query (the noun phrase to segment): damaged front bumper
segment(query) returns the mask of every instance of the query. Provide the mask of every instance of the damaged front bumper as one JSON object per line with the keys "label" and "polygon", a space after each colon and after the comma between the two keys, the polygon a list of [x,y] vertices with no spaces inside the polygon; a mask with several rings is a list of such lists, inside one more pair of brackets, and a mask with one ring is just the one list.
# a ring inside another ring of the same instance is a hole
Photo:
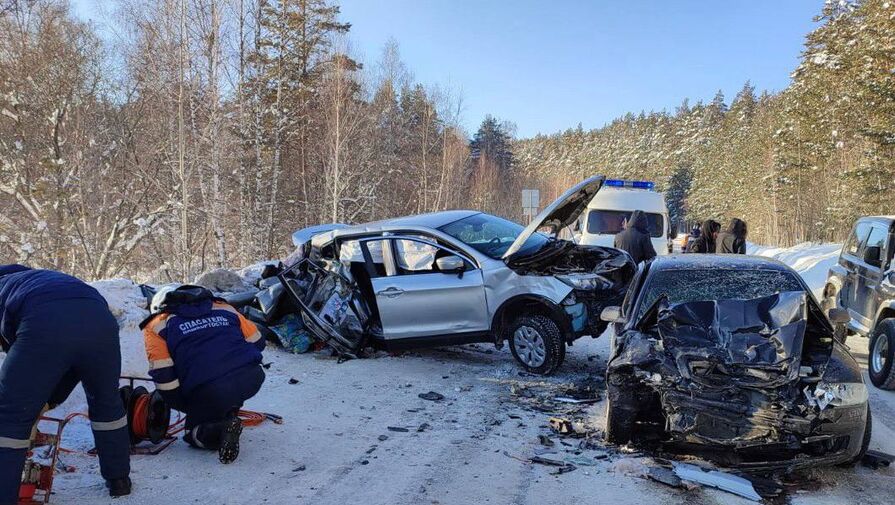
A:
{"label": "damaged front bumper", "polygon": [[781,293],[773,296],[724,306],[724,302],[702,302],[659,308],[654,323],[642,331],[629,331],[622,337],[618,353],[609,361],[608,380],[610,406],[635,412],[639,419],[633,442],[654,441],[669,449],[699,455],[723,464],[751,471],[792,470],[809,466],[852,462],[860,453],[868,423],[867,394],[857,362],[808,322],[803,294]]}

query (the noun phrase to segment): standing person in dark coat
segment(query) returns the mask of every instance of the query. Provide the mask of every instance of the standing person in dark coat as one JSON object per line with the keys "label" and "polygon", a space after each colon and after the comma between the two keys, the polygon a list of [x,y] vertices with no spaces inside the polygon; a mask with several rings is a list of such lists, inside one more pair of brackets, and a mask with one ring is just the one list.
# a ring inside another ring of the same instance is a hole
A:
{"label": "standing person in dark coat", "polygon": [[647,217],[645,213],[639,210],[634,210],[631,215],[624,230],[616,235],[614,239],[614,247],[625,251],[631,256],[635,263],[639,263],[643,261],[648,261],[656,256],[656,252],[651,241],[649,230]]}
{"label": "standing person in dark coat", "polygon": [[17,503],[23,468],[29,447],[32,428],[44,409],[64,402],[78,383],[82,382],[89,408],[89,416],[99,458],[100,471],[112,497],[130,494],[129,464],[130,444],[127,428],[127,416],[118,391],[121,364],[119,328],[104,298],[92,287],[77,278],[55,271],[33,269],[20,265],[0,265],[0,343],[7,354],[0,370],[0,505],[8,505]]}
{"label": "standing person in dark coat", "polygon": [[689,243],[687,252],[692,253],[706,253],[711,254],[716,252],[716,241],[721,227],[720,223],[711,219],[707,219],[702,223],[700,236]]}
{"label": "standing person in dark coat", "polygon": [[716,242],[716,253],[742,254],[746,254],[747,223],[742,220],[734,217],[729,224],[728,229],[718,234]]}

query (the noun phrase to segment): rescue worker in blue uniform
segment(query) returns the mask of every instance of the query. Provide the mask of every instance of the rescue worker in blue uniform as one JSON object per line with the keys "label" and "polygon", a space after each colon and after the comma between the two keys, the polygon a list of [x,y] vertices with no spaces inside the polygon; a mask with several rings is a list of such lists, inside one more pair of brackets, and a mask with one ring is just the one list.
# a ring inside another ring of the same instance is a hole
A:
{"label": "rescue worker in blue uniform", "polygon": [[151,376],[168,404],[172,407],[186,413],[185,440],[193,447],[217,451],[221,463],[231,463],[237,458],[242,425],[237,414],[243,403],[259,391],[265,378],[261,363],[265,340],[255,325],[204,287],[185,285],[176,289],[158,293],[151,304],[158,309],[142,325]]}
{"label": "rescue worker in blue uniform", "polygon": [[96,290],[77,278],[55,271],[34,269],[15,264],[0,266],[0,342],[6,355],[0,368],[0,505],[17,504],[23,467],[30,444],[31,429],[45,407],[53,408],[64,401],[79,382],[83,384],[102,474],[112,497],[130,494],[130,444],[127,429],[127,418],[118,390],[121,361],[118,325],[105,300]]}

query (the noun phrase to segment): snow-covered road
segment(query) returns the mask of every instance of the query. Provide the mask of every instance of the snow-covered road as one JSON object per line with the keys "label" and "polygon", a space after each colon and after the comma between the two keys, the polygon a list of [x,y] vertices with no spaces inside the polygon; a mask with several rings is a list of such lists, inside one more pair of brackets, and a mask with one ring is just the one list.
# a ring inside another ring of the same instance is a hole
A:
{"label": "snow-covered road", "polygon": [[[548,401],[569,385],[602,384],[609,338],[577,341],[558,375],[545,380],[520,373],[508,351],[482,345],[417,352],[338,363],[325,353],[292,355],[268,348],[264,360],[272,363],[264,389],[246,407],[284,416],[285,425],[266,424],[245,430],[242,453],[235,465],[221,466],[214,455],[190,449],[181,440],[157,456],[133,457],[134,495],[113,502],[119,504],[221,503],[398,504],[557,504],[580,503],[641,504],[645,503],[732,504],[749,502],[723,492],[703,489],[682,492],[639,477],[645,456],[617,454],[600,448],[578,449],[579,440],[555,436],[548,427],[549,415],[568,407]],[[895,469],[875,471],[861,467],[853,469],[827,468],[812,471],[789,495],[792,504],[892,503]],[[112,502],[106,496],[93,457],[71,454],[63,459],[79,470],[58,476],[55,503],[99,504]],[[122,336],[125,371],[144,373],[146,364],[135,322],[141,317],[128,284],[111,280],[102,289],[120,308],[118,316],[128,322]],[[816,290],[837,254],[836,246],[822,245],[780,250],[755,250],[793,264]],[[872,447],[895,453],[895,393],[870,388],[875,423]],[[602,426],[605,402],[598,402],[571,414],[594,428]],[[575,463],[577,470],[560,475],[551,475],[557,468],[520,461],[536,455]],[[67,434],[69,448],[90,448],[89,427],[79,422]],[[848,343],[860,361],[866,360],[866,339],[852,338]],[[417,397],[429,391],[441,392],[447,399],[436,403]],[[78,395],[62,408],[83,408]],[[548,435],[554,446],[543,446],[537,436]]]}

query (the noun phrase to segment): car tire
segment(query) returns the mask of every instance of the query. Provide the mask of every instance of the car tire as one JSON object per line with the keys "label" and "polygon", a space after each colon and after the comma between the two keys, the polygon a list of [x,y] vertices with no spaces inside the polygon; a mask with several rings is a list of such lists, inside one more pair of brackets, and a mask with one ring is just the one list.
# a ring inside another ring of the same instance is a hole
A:
{"label": "car tire", "polygon": [[633,396],[631,392],[625,391],[618,386],[612,384],[611,376],[607,388],[606,420],[605,433],[605,438],[607,442],[618,445],[623,445],[628,443],[632,440],[636,417],[636,413],[632,411]]}
{"label": "car tire", "polygon": [[549,317],[542,315],[518,316],[507,329],[506,338],[509,342],[512,355],[521,366],[528,372],[540,375],[550,375],[564,362],[566,347],[559,325]]}
{"label": "car tire", "polygon": [[860,450],[857,455],[848,462],[839,466],[847,467],[854,466],[860,463],[864,456],[868,451],[872,435],[872,417],[870,407],[868,402],[865,429]]}
{"label": "car tire", "polygon": [[895,389],[895,318],[887,318],[880,322],[870,336],[868,351],[868,374],[873,384],[880,389],[891,390]]}

